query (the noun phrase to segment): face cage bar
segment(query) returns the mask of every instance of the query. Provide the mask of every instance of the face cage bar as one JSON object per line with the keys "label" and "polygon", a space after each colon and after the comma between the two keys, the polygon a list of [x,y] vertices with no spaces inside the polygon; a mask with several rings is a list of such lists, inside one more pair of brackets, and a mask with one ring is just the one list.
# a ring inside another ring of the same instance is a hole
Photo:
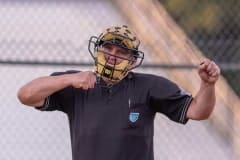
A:
{"label": "face cage bar", "polygon": [[[132,60],[127,58],[124,58],[120,56],[113,55],[109,53],[104,51],[97,48],[97,52],[103,52],[101,53],[106,54],[114,57],[117,58],[124,60],[125,60],[129,61],[130,65],[134,63],[136,60]],[[107,66],[109,66],[107,64],[109,60],[110,56],[108,59],[107,58],[105,64],[103,64],[99,62],[98,63],[98,64],[104,66],[102,67]],[[117,69],[114,67],[118,64],[116,64],[116,59],[114,64],[112,64],[113,66],[113,68],[115,68],[114,70],[119,71],[124,71],[120,69]]]}
{"label": "face cage bar", "polygon": [[[96,72],[97,76],[98,74],[107,78],[111,80],[112,81],[118,81],[118,79],[116,79],[112,76],[115,74],[113,73],[118,71],[121,72],[123,74],[125,74],[128,70],[127,69],[121,70],[114,69],[114,66],[113,68],[108,66],[105,62],[105,65],[98,63],[103,66],[103,69],[101,73],[97,71]],[[107,76],[106,77],[105,72],[106,68],[107,70],[111,70],[111,75]]]}
{"label": "face cage bar", "polygon": [[[100,42],[99,37],[93,36],[91,36],[89,40],[88,49],[89,52],[92,58],[94,59],[95,63],[99,63],[97,61],[97,59],[94,55],[94,52],[99,51]],[[125,71],[129,71],[140,66],[141,65],[144,58],[144,53],[141,51],[140,51],[133,49],[129,49],[125,47],[119,45],[118,46],[122,48],[136,53],[136,55],[133,54],[133,55],[136,59],[140,59],[140,62],[136,65],[131,68]],[[115,57],[130,61],[131,63],[132,61],[132,60],[120,57],[121,56],[115,56],[114,54]],[[92,48],[91,49],[91,44],[94,44],[94,47]],[[109,53],[103,52],[110,55],[112,54]],[[113,44],[114,43],[110,43],[109,41],[109,44]],[[100,64],[101,65],[105,66],[106,65]],[[117,71],[121,71],[123,70],[119,70]],[[117,44],[114,44],[114,45],[118,45]]]}

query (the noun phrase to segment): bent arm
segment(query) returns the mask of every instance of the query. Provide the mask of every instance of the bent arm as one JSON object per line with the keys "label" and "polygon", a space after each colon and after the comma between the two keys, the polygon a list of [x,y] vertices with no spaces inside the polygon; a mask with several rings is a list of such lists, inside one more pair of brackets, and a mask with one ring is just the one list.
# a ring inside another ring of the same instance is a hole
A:
{"label": "bent arm", "polygon": [[18,97],[21,102],[22,103],[29,106],[41,106],[44,104],[45,98],[60,90],[65,88],[69,86],[73,86],[75,88],[81,88],[85,90],[87,90],[93,88],[96,82],[96,76],[93,72],[89,71],[84,71],[86,72],[80,72],[71,74],[67,74],[55,76],[47,76],[38,78],[28,83],[19,89],[18,93]]}
{"label": "bent arm", "polygon": [[187,118],[195,120],[203,120],[208,118],[212,112],[214,108],[216,100],[215,91],[215,84],[217,81],[220,75],[220,70],[219,68],[214,62],[207,59],[208,60],[205,60],[203,64],[199,66],[199,68],[198,73],[201,79],[200,89],[199,90],[196,95],[193,99],[188,109],[187,114]]}

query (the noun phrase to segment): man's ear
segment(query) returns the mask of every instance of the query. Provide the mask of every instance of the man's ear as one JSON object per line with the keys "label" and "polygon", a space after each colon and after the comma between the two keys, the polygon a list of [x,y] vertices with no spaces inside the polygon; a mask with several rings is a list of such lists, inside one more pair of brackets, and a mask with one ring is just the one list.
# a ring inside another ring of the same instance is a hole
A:
{"label": "man's ear", "polygon": [[130,65],[132,65],[136,64],[137,60],[137,58],[133,56],[131,56],[130,59]]}

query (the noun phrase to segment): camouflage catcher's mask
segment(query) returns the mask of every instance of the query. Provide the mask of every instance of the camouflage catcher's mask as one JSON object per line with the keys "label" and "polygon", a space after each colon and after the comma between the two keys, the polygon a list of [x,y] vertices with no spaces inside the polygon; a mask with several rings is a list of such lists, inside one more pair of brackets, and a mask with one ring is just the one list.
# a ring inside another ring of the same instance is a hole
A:
{"label": "camouflage catcher's mask", "polygon": [[[90,38],[89,42],[88,49],[95,62],[95,67],[96,67],[95,71],[98,77],[103,77],[107,79],[112,82],[116,82],[120,81],[127,75],[129,71],[141,65],[144,57],[144,53],[138,50],[140,43],[139,39],[135,36],[137,35],[131,31],[127,26],[123,25],[124,26],[116,26],[108,28],[102,33],[101,33],[99,37],[93,36]],[[115,45],[122,48],[126,51],[126,54],[129,54],[128,58],[124,58],[119,56],[113,55],[110,54],[103,50],[103,46],[107,44],[114,45]],[[108,59],[107,61],[104,55],[106,54],[111,55],[111,56],[115,56],[115,58],[122,59],[121,63],[117,64],[116,63],[112,64],[108,63]]]}

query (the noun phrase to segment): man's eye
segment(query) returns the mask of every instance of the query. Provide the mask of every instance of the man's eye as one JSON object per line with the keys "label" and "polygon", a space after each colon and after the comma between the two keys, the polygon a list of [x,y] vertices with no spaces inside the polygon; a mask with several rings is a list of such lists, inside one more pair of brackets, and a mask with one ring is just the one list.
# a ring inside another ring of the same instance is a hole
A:
{"label": "man's eye", "polygon": [[121,55],[128,56],[130,54],[126,51],[119,51],[118,54]]}
{"label": "man's eye", "polygon": [[104,47],[104,51],[109,52],[111,51],[111,48],[109,47]]}
{"label": "man's eye", "polygon": [[117,54],[120,55],[124,55],[125,53],[121,51],[118,51]]}

